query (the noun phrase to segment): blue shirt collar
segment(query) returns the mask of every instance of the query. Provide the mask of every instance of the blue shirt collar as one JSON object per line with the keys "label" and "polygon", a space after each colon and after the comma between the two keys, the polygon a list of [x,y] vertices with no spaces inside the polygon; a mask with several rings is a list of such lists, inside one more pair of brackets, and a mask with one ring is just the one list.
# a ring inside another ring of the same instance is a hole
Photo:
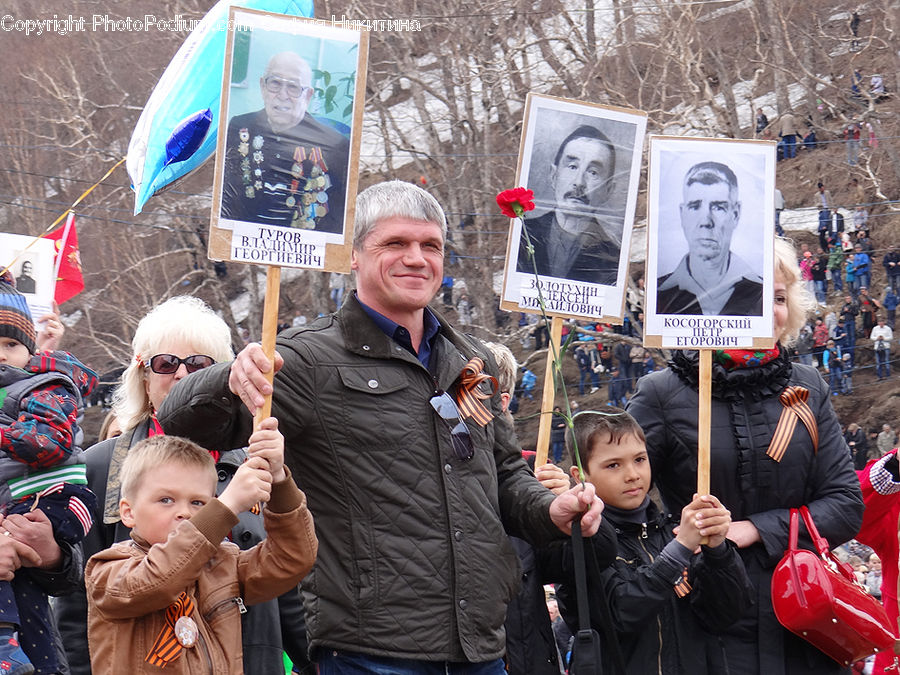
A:
{"label": "blue shirt collar", "polygon": [[424,307],[424,325],[423,338],[419,346],[420,351],[416,352],[412,345],[409,330],[390,319],[362,302],[357,295],[357,300],[362,308],[372,319],[383,333],[395,341],[412,354],[428,369],[434,340],[440,330],[440,323],[429,307]]}

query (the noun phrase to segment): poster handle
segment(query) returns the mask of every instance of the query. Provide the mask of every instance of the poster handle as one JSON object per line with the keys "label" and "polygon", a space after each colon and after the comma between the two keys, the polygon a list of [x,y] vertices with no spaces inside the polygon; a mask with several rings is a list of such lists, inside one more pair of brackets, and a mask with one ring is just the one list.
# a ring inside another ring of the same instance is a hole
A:
{"label": "poster handle", "polygon": [[[272,265],[267,267],[266,282],[266,289],[264,303],[261,346],[267,358],[274,363],[275,345],[278,329],[278,312],[279,304],[281,267]],[[254,431],[257,430],[261,421],[271,416],[272,400],[273,395],[269,394],[254,418]],[[264,375],[269,383],[273,384],[274,368]]]}
{"label": "poster handle", "polygon": [[[712,349],[700,349],[699,355],[698,418],[698,446],[697,493],[702,496],[710,494],[710,447],[711,425],[711,375]],[[709,537],[703,537],[700,544],[706,544]]]}
{"label": "poster handle", "polygon": [[544,381],[538,437],[536,449],[535,468],[547,463],[551,428],[553,420],[552,410],[555,399],[556,389],[554,378],[554,355],[560,353],[563,319],[558,316],[552,316],[551,322]]}

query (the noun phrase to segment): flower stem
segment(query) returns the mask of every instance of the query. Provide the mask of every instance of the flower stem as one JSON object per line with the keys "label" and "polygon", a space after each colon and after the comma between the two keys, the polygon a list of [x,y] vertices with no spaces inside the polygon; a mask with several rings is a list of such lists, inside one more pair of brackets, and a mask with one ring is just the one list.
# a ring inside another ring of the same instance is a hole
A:
{"label": "flower stem", "polygon": [[[557,413],[549,411],[551,415],[560,414],[565,419],[568,433],[572,441],[573,457],[579,472],[580,481],[584,484],[585,476],[576,438],[574,434],[574,417],[562,374],[562,361],[563,349],[558,350],[554,341],[549,339],[549,348],[553,361],[553,381],[554,393],[561,389],[565,409],[565,413]],[[516,204],[513,207],[519,217],[521,223],[526,245],[526,252],[531,263],[538,297],[538,305],[549,334],[549,328],[551,320],[546,313],[546,306],[541,287],[534,249],[525,221],[522,217],[523,212],[520,205]]]}

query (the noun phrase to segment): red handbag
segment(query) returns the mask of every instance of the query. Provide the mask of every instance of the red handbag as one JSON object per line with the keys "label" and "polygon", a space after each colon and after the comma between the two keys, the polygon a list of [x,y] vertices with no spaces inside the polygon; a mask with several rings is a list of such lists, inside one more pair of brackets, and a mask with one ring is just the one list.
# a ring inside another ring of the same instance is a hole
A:
{"label": "red handbag", "polygon": [[857,582],[852,567],[840,561],[830,552],[827,540],[819,535],[806,505],[799,510],[818,553],[798,548],[799,517],[797,508],[790,510],[789,547],[773,573],[771,588],[774,611],[781,624],[844,666],[884,649],[891,649],[896,639],[895,632],[883,606]]}

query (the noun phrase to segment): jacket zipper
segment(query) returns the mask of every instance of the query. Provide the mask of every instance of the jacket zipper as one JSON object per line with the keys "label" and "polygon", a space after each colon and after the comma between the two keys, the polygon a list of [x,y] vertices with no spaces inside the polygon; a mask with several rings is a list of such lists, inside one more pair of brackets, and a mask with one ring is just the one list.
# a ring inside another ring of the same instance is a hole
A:
{"label": "jacket zipper", "polygon": [[[749,452],[751,463],[751,469],[752,483],[754,486],[758,485],[758,459],[756,449],[752,434],[748,432],[747,436],[748,440]],[[760,504],[760,492],[758,489],[754,491],[754,502],[749,513],[759,513],[761,509]],[[746,401],[742,401],[743,415],[745,422],[749,419],[748,411]]]}
{"label": "jacket zipper", "polygon": [[[220,602],[211,608],[204,616],[204,622],[208,624],[212,617],[232,603],[237,605],[240,614],[245,614],[247,610],[241,597],[237,596]],[[202,645],[203,651],[209,670],[210,674],[214,673],[214,669],[211,655],[202,633],[198,633],[198,642]]]}
{"label": "jacket zipper", "polygon": [[220,602],[211,608],[204,616],[204,620],[208,622],[218,613],[226,609],[229,604],[236,604],[240,614],[245,614],[247,610],[241,597],[236,596]]}
{"label": "jacket zipper", "polygon": [[214,669],[211,656],[209,651],[208,646],[202,633],[198,631],[198,642],[199,646],[202,646],[202,650],[205,657],[208,668],[208,672],[212,675],[214,674]]}
{"label": "jacket zipper", "polygon": [[[661,621],[659,614],[657,612],[657,619],[656,617],[658,639],[657,664],[657,672],[662,675],[661,658],[662,644]],[[643,540],[648,539],[648,529],[646,523],[641,523],[641,533],[639,541],[642,549],[651,562],[654,562],[654,558],[645,547]]]}

